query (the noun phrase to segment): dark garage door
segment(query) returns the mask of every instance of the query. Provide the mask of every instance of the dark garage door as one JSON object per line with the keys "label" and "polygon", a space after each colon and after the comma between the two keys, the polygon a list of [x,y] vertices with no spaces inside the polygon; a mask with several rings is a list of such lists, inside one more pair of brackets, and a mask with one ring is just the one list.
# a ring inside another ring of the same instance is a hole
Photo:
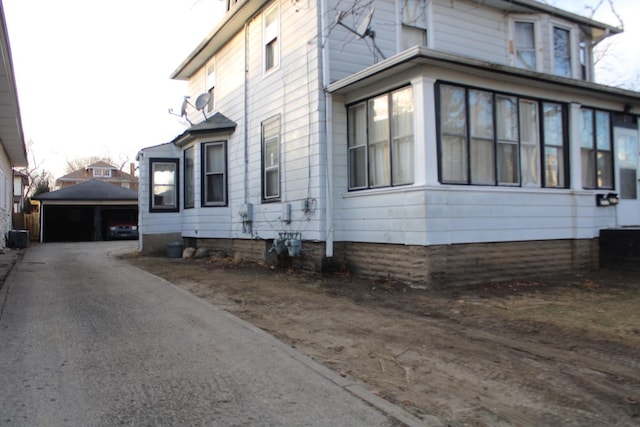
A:
{"label": "dark garage door", "polygon": [[43,242],[67,242],[90,241],[95,240],[95,206],[44,206],[43,211]]}
{"label": "dark garage door", "polygon": [[98,241],[106,239],[106,226],[114,218],[130,218],[137,221],[138,207],[124,206],[93,206],[79,205],[68,206],[44,205],[43,210],[43,242],[67,242]]}

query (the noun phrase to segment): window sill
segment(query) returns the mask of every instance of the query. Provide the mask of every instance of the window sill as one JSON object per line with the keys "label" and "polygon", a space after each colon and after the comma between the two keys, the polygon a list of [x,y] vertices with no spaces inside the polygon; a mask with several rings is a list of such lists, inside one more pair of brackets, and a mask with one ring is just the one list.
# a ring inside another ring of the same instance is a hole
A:
{"label": "window sill", "polygon": [[391,187],[351,191],[342,193],[341,196],[344,199],[377,196],[391,194],[396,194],[420,192],[428,191],[435,192],[477,192],[499,194],[537,194],[560,195],[585,195],[592,196],[596,190],[560,188],[497,186],[463,185],[449,184],[437,184],[435,185],[415,185]]}

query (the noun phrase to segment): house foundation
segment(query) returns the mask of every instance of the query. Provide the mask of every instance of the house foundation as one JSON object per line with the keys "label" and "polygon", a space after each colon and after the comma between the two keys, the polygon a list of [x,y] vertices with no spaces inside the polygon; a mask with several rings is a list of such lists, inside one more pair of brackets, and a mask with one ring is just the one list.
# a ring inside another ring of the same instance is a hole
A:
{"label": "house foundation", "polygon": [[262,263],[281,268],[289,267],[302,271],[321,274],[336,271],[347,271],[354,277],[376,280],[391,280],[434,289],[483,283],[530,279],[547,275],[594,270],[599,268],[599,250],[598,239],[505,242],[425,246],[348,242],[334,242],[334,256],[330,258],[325,257],[325,242],[304,241],[301,256],[289,257],[287,253],[279,255],[270,250],[273,240],[219,239],[198,239],[188,238],[183,241],[186,246],[205,248],[213,255],[238,257],[242,261]]}

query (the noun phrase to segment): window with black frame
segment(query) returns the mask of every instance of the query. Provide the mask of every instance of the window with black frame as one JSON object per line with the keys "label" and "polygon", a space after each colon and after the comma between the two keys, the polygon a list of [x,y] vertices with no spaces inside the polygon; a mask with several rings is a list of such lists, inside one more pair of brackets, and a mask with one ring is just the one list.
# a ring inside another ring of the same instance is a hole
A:
{"label": "window with black frame", "polygon": [[262,197],[264,201],[276,201],[280,199],[280,118],[281,117],[277,116],[262,123],[262,172],[263,176],[262,183]]}
{"label": "window with black frame", "polygon": [[582,186],[586,189],[613,189],[613,159],[611,131],[611,117],[609,112],[587,108],[581,108],[579,118],[581,149],[582,171]]}
{"label": "window with black frame", "polygon": [[194,166],[194,148],[190,147],[184,151],[184,208],[193,208],[195,203],[195,199]]}
{"label": "window with black frame", "polygon": [[216,141],[212,142],[202,143],[202,206],[227,206],[227,172],[226,149],[226,141]]}
{"label": "window with black frame", "polygon": [[175,212],[179,211],[178,201],[179,197],[179,159],[175,158],[151,158],[149,161],[150,172],[150,212]]}
{"label": "window with black frame", "polygon": [[348,106],[348,142],[349,190],[353,190],[411,184],[414,182],[414,113],[413,88],[409,86]]}
{"label": "window with black frame", "polygon": [[439,176],[442,183],[453,184],[567,188],[566,119],[565,105],[457,85],[440,83],[438,87],[439,137]]}

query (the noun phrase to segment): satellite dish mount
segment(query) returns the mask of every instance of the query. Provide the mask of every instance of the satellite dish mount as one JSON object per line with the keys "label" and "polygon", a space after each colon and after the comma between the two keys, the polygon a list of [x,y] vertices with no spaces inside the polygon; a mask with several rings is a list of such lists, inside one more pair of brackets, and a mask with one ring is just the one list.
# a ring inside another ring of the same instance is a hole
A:
{"label": "satellite dish mount", "polygon": [[375,8],[373,8],[365,17],[361,22],[355,29],[348,26],[342,21],[345,16],[345,12],[339,11],[335,22],[346,29],[350,32],[359,37],[357,38],[363,39],[367,37],[371,38],[373,46],[375,50],[374,55],[374,61],[378,62],[377,61],[377,55],[381,55],[382,59],[386,59],[384,55],[377,45],[375,41],[375,32],[371,28],[371,23]]}
{"label": "satellite dish mount", "polygon": [[196,99],[195,105],[189,102],[190,96],[184,96],[183,102],[182,102],[180,114],[174,113],[172,108],[169,108],[169,113],[173,115],[183,117],[190,125],[194,124],[189,120],[187,110],[186,112],[187,106],[191,106],[193,108],[202,112],[205,121],[208,119],[204,111],[205,107],[208,105],[210,98],[210,93],[201,93]]}

